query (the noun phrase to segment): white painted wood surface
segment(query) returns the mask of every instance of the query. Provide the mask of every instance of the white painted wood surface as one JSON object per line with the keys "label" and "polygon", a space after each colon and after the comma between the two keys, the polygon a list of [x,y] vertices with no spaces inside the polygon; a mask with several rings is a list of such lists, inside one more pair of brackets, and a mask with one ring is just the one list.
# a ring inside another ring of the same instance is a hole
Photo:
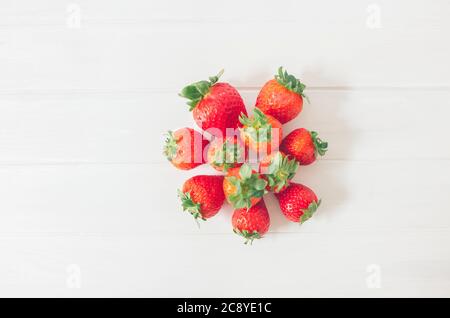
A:
{"label": "white painted wood surface", "polygon": [[[390,297],[399,296],[450,296],[450,124],[449,1],[385,1],[217,1],[79,0],[72,3],[55,0],[2,0],[0,6],[0,296],[176,296],[183,297],[244,296],[291,297],[336,296]],[[167,130],[194,124],[185,104],[176,94],[185,83],[212,75],[224,66],[224,80],[238,86],[250,110],[260,87],[281,64],[304,80],[311,102],[296,121],[288,124],[287,131],[300,126],[317,130],[331,145],[326,157],[314,165],[301,169],[296,179],[314,188],[324,202],[316,216],[300,228],[282,218],[272,197],[267,198],[273,224],[269,236],[248,248],[230,230],[230,207],[198,229],[190,217],[180,211],[175,191],[190,175],[213,172],[207,166],[185,173],[174,170],[161,155],[162,134]]]}

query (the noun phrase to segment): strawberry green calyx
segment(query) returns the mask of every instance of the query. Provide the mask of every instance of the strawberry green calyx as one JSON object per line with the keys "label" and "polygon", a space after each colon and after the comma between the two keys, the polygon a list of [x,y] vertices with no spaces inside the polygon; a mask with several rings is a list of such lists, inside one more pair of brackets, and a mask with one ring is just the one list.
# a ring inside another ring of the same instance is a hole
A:
{"label": "strawberry green calyx", "polygon": [[269,186],[271,190],[277,193],[281,191],[284,187],[288,185],[290,180],[294,177],[298,169],[299,164],[296,160],[292,159],[290,160],[288,156],[283,156],[279,151],[269,165],[266,177]]}
{"label": "strawberry green calyx", "polygon": [[282,85],[289,90],[294,92],[302,96],[303,97],[307,98],[307,97],[303,92],[306,87],[303,83],[301,83],[299,79],[292,75],[288,74],[286,70],[283,70],[283,69],[282,65],[278,70],[278,74],[274,76],[278,83]]}
{"label": "strawberry green calyx", "polygon": [[307,209],[305,209],[303,210],[303,214],[300,218],[300,219],[299,223],[302,224],[311,218],[313,215],[317,210],[321,203],[321,200],[317,201],[317,202],[315,201],[311,202]]}
{"label": "strawberry green calyx", "polygon": [[315,146],[315,151],[316,157],[318,153],[320,156],[324,156],[326,152],[328,149],[328,142],[323,141],[318,137],[318,133],[314,131],[310,131],[311,137]]}
{"label": "strawberry green calyx", "polygon": [[178,141],[175,137],[172,131],[168,131],[164,147],[164,151],[163,152],[166,157],[171,162],[176,155],[178,150],[178,146],[177,141]]}
{"label": "strawberry green calyx", "polygon": [[202,220],[207,220],[202,216],[201,211],[201,204],[197,203],[194,202],[191,197],[189,192],[185,193],[184,193],[180,190],[178,190],[178,195],[181,200],[182,204],[183,210],[188,212],[193,216],[195,220],[201,219]]}
{"label": "strawberry green calyx", "polygon": [[233,229],[233,232],[236,234],[241,236],[245,238],[245,240],[244,244],[248,244],[250,241],[250,245],[252,245],[254,239],[260,239],[261,237],[261,235],[256,231],[250,232],[246,230],[243,230],[241,231],[237,229]]}
{"label": "strawberry green calyx", "polygon": [[245,132],[245,134],[255,141],[263,142],[267,142],[271,140],[272,128],[266,115],[258,109],[256,107],[253,112],[253,116],[251,119],[244,114],[242,112],[239,118],[240,122],[244,127],[240,129]]}
{"label": "strawberry green calyx", "polygon": [[223,167],[223,171],[226,172],[231,168],[237,163],[238,163],[242,155],[239,145],[232,143],[227,140],[223,143],[222,148],[217,150],[214,157],[213,165],[220,167]]}
{"label": "strawberry green calyx", "polygon": [[247,208],[248,210],[252,205],[251,198],[260,198],[267,193],[266,187],[267,185],[267,180],[261,179],[259,174],[253,172],[251,167],[247,164],[245,164],[240,167],[239,174],[240,178],[233,176],[227,177],[228,182],[230,182],[236,188],[236,192],[234,194],[230,195],[228,199],[235,209]]}
{"label": "strawberry green calyx", "polygon": [[189,109],[191,112],[203,98],[209,93],[212,86],[217,83],[222,74],[223,74],[224,70],[222,70],[215,76],[209,77],[209,81],[203,80],[205,81],[200,81],[189,85],[183,88],[179,96],[186,98],[190,101],[187,102],[190,108]]}

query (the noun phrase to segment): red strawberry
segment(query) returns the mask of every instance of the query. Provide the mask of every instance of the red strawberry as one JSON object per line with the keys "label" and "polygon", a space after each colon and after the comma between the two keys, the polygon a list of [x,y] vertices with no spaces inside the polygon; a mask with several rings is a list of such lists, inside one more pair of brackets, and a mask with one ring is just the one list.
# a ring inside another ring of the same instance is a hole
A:
{"label": "red strawberry", "polygon": [[217,176],[199,175],[191,178],[186,181],[183,186],[182,191],[179,190],[179,196],[181,199],[183,210],[192,214],[195,219],[201,218],[200,219],[205,220],[216,215],[221,208],[225,199],[222,186],[224,177],[222,176]]}
{"label": "red strawberry", "polygon": [[239,115],[242,113],[246,114],[244,102],[236,89],[228,83],[217,83],[223,72],[222,70],[217,76],[210,77],[208,81],[203,81],[197,82],[185,87],[179,95],[188,99],[188,104],[193,112],[193,116],[198,126],[204,130],[208,130],[212,134],[219,137],[225,137],[227,128],[236,129],[239,124]]}
{"label": "red strawberry", "polygon": [[245,148],[242,143],[237,136],[232,137],[222,138],[216,138],[212,141],[208,150],[207,158],[210,165],[215,169],[219,171],[227,172],[231,168],[240,167],[245,160]]}
{"label": "red strawberry", "polygon": [[298,169],[298,163],[281,152],[277,152],[268,156],[260,162],[259,172],[263,175],[268,182],[267,190],[278,193],[286,189],[289,185],[291,180],[295,175]]}
{"label": "red strawberry", "polygon": [[291,183],[291,185],[285,190],[280,193],[275,194],[279,202],[280,208],[282,212],[286,218],[293,222],[298,222],[302,224],[309,219],[310,219],[320,205],[321,201],[317,199],[317,197],[313,191],[309,188],[303,185],[295,183]]}
{"label": "red strawberry", "polygon": [[310,132],[302,127],[291,132],[281,143],[280,150],[296,159],[301,165],[308,165],[312,163],[317,159],[317,155],[324,156],[327,150],[328,143],[321,140],[318,136],[317,132],[312,131]]}
{"label": "red strawberry", "polygon": [[245,244],[249,242],[252,243],[254,239],[259,239],[266,234],[269,228],[270,224],[270,217],[263,199],[258,204],[252,207],[248,210],[244,208],[235,210],[232,217],[232,221],[233,231],[237,234],[244,237],[246,239]]}
{"label": "red strawberry", "polygon": [[164,154],[169,161],[177,168],[183,170],[189,170],[205,163],[203,153],[209,142],[203,138],[202,134],[190,128],[183,128],[173,132],[169,131],[165,143],[164,150]]}
{"label": "red strawberry", "polygon": [[303,92],[306,86],[298,80],[295,76],[288,74],[281,66],[276,77],[265,84],[258,95],[256,103],[256,107],[266,114],[273,116],[283,124],[295,118],[301,111],[303,107],[303,97],[306,97]]}
{"label": "red strawberry", "polygon": [[272,116],[265,114],[255,107],[253,116],[249,118],[245,114],[241,114],[240,121],[243,126],[241,129],[241,138],[247,146],[261,154],[270,154],[272,150],[278,149],[282,139],[282,124]]}
{"label": "red strawberry", "polygon": [[223,182],[223,191],[228,202],[236,209],[246,208],[248,209],[260,201],[266,192],[267,181],[265,180],[246,163],[239,168],[233,168],[228,170],[228,173]]}

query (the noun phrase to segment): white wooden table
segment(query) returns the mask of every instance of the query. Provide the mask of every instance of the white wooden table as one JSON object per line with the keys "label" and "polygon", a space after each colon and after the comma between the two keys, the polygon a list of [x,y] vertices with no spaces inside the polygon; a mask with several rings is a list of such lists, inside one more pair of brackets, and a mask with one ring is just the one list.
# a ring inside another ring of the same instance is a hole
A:
{"label": "white wooden table", "polygon": [[[0,296],[205,296],[303,297],[318,296],[450,296],[450,32],[450,2],[445,0],[348,1],[238,0],[218,1],[76,0],[72,3],[58,0],[1,0],[0,11]],[[282,65],[305,82],[311,102],[287,130],[302,126],[316,130],[331,144],[325,159],[300,170],[296,180],[314,188],[324,202],[316,216],[301,227],[287,222],[281,215],[272,196],[267,198],[273,224],[269,236],[249,247],[231,232],[229,207],[198,229],[192,219],[181,211],[175,190],[190,176],[213,171],[206,167],[183,173],[172,168],[160,153],[164,131],[194,124],[183,100],[176,95],[185,84],[214,74],[223,67],[226,71],[223,80],[237,86],[251,110],[259,88]]]}

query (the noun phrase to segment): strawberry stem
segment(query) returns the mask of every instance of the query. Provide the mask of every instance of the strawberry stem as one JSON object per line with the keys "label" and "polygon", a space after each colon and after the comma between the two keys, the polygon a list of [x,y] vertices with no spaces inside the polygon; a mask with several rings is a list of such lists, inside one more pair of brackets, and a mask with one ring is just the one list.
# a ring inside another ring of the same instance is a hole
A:
{"label": "strawberry stem", "polygon": [[230,168],[234,167],[237,162],[238,164],[242,157],[242,153],[240,148],[238,144],[226,140],[222,145],[222,148],[217,150],[214,157],[213,165],[217,167],[222,167],[224,172],[227,172]]}
{"label": "strawberry stem", "polygon": [[274,76],[278,83],[282,85],[289,90],[294,92],[298,94],[307,99],[308,103],[309,101],[308,97],[303,93],[303,92],[306,87],[301,81],[294,76],[289,74],[285,69],[284,71],[282,66],[280,66],[278,70],[278,74]]}
{"label": "strawberry stem", "polygon": [[178,149],[178,139],[176,139],[172,131],[168,131],[164,147],[164,149],[163,153],[169,161],[172,161],[175,156],[176,156]]}
{"label": "strawberry stem", "polygon": [[246,244],[247,245],[250,241],[250,245],[252,245],[254,239],[260,239],[261,237],[261,235],[256,231],[250,232],[246,230],[243,230],[241,231],[237,229],[233,229],[233,232],[236,234],[241,236],[245,238],[245,240],[244,244]]}
{"label": "strawberry stem", "polygon": [[290,160],[288,156],[284,156],[282,153],[278,152],[272,160],[268,168],[266,176],[270,189],[276,193],[279,193],[284,187],[288,185],[290,180],[294,177],[297,171],[299,166],[298,162],[294,159]]}
{"label": "strawberry stem", "polygon": [[[201,204],[199,203],[195,203],[191,197],[190,193],[188,192],[184,193],[180,190],[178,190],[178,195],[181,200],[182,204],[183,210],[189,212],[197,222],[199,218],[200,219],[206,221],[206,219],[202,216],[201,211]],[[197,223],[199,226],[198,222]]]}
{"label": "strawberry stem", "polygon": [[318,133],[314,131],[311,131],[310,134],[312,139],[315,146],[315,154],[317,157],[317,154],[321,156],[324,156],[328,149],[328,142],[324,141],[323,141],[318,137]]}
{"label": "strawberry stem", "polygon": [[236,192],[228,197],[228,199],[234,208],[237,209],[245,208],[249,209],[252,205],[252,198],[260,198],[267,193],[266,187],[267,185],[267,181],[261,178],[259,174],[252,171],[252,169],[247,163],[241,166],[239,173],[239,178],[232,176],[226,177],[227,181],[231,183],[236,189]]}
{"label": "strawberry stem", "polygon": [[303,214],[300,218],[299,223],[302,224],[311,218],[315,212],[316,212],[320,205],[321,204],[321,200],[317,201],[317,202],[315,201],[311,202],[307,209],[305,209],[303,210]]}
{"label": "strawberry stem", "polygon": [[253,116],[254,117],[250,118],[243,113],[242,112],[239,118],[240,123],[244,126],[242,129],[247,136],[256,142],[266,142],[271,141],[272,128],[266,115],[258,109],[256,107],[253,111]]}
{"label": "strawberry stem", "polygon": [[203,98],[210,92],[210,88],[215,84],[216,84],[224,72],[222,69],[216,76],[209,77],[209,81],[205,80],[193,83],[183,88],[179,96],[186,98],[190,101],[186,102],[189,106],[189,110],[192,111]]}

